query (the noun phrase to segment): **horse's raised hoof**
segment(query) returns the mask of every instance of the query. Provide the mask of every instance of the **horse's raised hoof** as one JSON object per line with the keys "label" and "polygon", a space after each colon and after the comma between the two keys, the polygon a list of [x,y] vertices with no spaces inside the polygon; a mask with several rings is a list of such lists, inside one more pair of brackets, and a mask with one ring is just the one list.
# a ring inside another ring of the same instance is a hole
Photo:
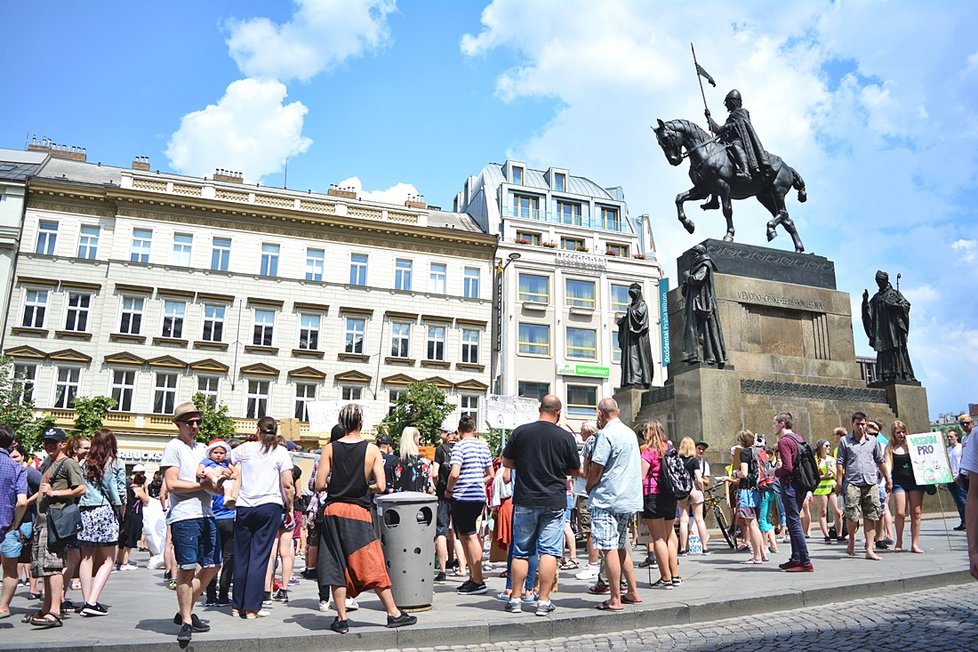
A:
{"label": "horse's raised hoof", "polygon": [[734,237],[732,234],[728,233],[723,237],[723,242],[734,242]]}
{"label": "horse's raised hoof", "polygon": [[720,203],[718,197],[714,194],[711,199],[707,202],[699,206],[703,210],[716,210],[720,208]]}
{"label": "horse's raised hoof", "polygon": [[797,196],[799,202],[804,204],[807,200],[807,193],[805,189],[803,189],[798,191]]}
{"label": "horse's raised hoof", "polygon": [[804,253],[805,249],[803,245],[799,244],[795,246],[796,252],[797,253]]}
{"label": "horse's raised hoof", "polygon": [[695,224],[690,220],[686,219],[682,219],[681,221],[684,227],[690,234],[694,233],[695,228]]}
{"label": "horse's raised hoof", "polygon": [[769,242],[773,240],[777,235],[776,230],[773,228],[768,228],[766,232],[767,239]]}

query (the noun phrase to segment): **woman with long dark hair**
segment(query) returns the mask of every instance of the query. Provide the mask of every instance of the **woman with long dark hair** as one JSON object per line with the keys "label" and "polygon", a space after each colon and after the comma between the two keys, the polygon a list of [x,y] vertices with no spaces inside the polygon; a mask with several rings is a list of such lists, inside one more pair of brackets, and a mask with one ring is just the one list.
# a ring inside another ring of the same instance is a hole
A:
{"label": "woman with long dark hair", "polygon": [[293,519],[293,500],[292,461],[285,447],[278,444],[277,423],[274,418],[266,416],[258,419],[255,440],[249,441],[231,451],[231,465],[240,465],[241,488],[236,503],[236,512],[234,528],[234,581],[232,589],[232,614],[248,619],[267,616],[270,612],[261,609],[263,600],[266,574],[276,533],[281,526],[291,527]]}
{"label": "woman with long dark hair", "polygon": [[891,470],[893,481],[892,494],[896,513],[895,517],[896,543],[894,550],[898,552],[904,551],[904,532],[906,519],[909,511],[911,523],[911,552],[923,555],[924,551],[920,544],[920,533],[922,518],[922,505],[924,493],[933,491],[933,486],[924,486],[917,484],[911,462],[907,440],[907,426],[901,420],[894,420],[891,429],[891,438],[885,449],[886,464]]}
{"label": "woman with long dark hair", "polygon": [[94,433],[88,454],[82,465],[87,490],[80,501],[82,528],[77,537],[81,552],[79,575],[84,601],[80,614],[91,617],[108,615],[108,610],[98,601],[114,568],[115,550],[119,537],[120,525],[118,509],[123,503],[121,496],[125,495],[125,467],[118,458],[117,441],[111,430],[103,428]]}

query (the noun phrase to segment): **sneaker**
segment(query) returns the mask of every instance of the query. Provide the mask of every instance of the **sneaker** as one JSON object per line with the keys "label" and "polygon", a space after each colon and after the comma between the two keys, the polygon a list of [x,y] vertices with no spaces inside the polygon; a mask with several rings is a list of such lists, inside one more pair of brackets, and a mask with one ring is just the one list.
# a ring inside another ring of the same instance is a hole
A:
{"label": "sneaker", "polygon": [[517,600],[507,600],[504,610],[508,613],[522,613],[522,605],[521,601]]}
{"label": "sneaker", "polygon": [[786,572],[814,572],[814,568],[813,564],[810,563],[806,564],[798,564],[789,568],[785,569]]}
{"label": "sneaker", "polygon": [[575,579],[588,580],[596,579],[600,572],[600,564],[593,564],[588,563],[586,567],[575,575]]}
{"label": "sneaker", "polygon": [[[192,613],[191,618],[191,623],[190,625],[195,632],[206,632],[210,630],[210,627],[207,621],[201,620],[197,615]],[[179,612],[177,612],[173,619],[174,624],[182,624],[182,618]]]}
{"label": "sneaker", "polygon": [[963,523],[953,528],[954,531],[966,531],[966,525]]}
{"label": "sneaker", "polygon": [[445,583],[447,580],[446,572],[441,571],[436,574],[434,581],[436,583]]}
{"label": "sneaker", "polygon": [[227,607],[232,605],[231,600],[227,597],[221,597],[219,596],[216,601],[214,606],[219,607]]}
{"label": "sneaker", "polygon": [[190,624],[183,624],[178,634],[177,639],[178,643],[184,644],[188,644],[192,638],[192,634],[193,630]]}
{"label": "sneaker", "polygon": [[209,598],[205,600],[204,606],[207,607],[216,607],[218,606],[216,598]]}
{"label": "sneaker", "polygon": [[174,579],[170,579],[166,587],[170,590],[176,590],[177,586],[177,581]]}
{"label": "sneaker", "polygon": [[108,614],[107,609],[102,605],[97,603],[93,605],[85,603],[82,607],[79,613],[83,616],[91,617],[100,616],[104,616]]}
{"label": "sneaker", "polygon": [[295,586],[299,584],[300,583],[298,579],[293,577],[294,578],[290,578],[287,584],[289,586]]}
{"label": "sneaker", "polygon": [[546,616],[550,614],[556,610],[556,606],[552,602],[548,601],[549,602],[538,602],[536,607],[535,616]]}
{"label": "sneaker", "polygon": [[679,576],[676,576],[672,578],[672,583],[673,587],[682,585],[684,583],[683,579]]}
{"label": "sneaker", "polygon": [[702,556],[703,555],[710,555],[712,554],[710,550],[705,548],[701,551]]}
{"label": "sneaker", "polygon": [[327,612],[332,610],[332,605],[331,600],[319,600],[319,612]]}
{"label": "sneaker", "polygon": [[280,589],[274,593],[272,597],[273,600],[288,603],[289,600],[288,595],[288,591],[285,589]]}
{"label": "sneaker", "polygon": [[882,543],[886,544],[887,546],[891,547],[895,545],[895,541],[891,538],[887,537],[882,540]]}
{"label": "sneaker", "polygon": [[349,622],[347,618],[342,620],[338,617],[336,617],[330,626],[330,629],[338,633],[343,634],[347,634],[349,631]]}
{"label": "sneaker", "polygon": [[683,549],[685,550],[679,550],[677,554],[679,555],[677,556],[686,556],[689,554],[689,550],[687,549]]}
{"label": "sneaker", "polygon": [[416,624],[417,618],[414,616],[401,611],[399,615],[395,617],[387,616],[387,628],[396,628],[406,626],[410,626]]}
{"label": "sneaker", "polygon": [[482,564],[483,571],[487,572],[491,572],[493,569],[492,563],[487,561]]}
{"label": "sneaker", "polygon": [[456,592],[461,595],[472,595],[485,594],[488,590],[485,583],[477,584],[468,581],[467,586],[464,584],[457,589]]}
{"label": "sneaker", "polygon": [[886,541],[886,540],[882,540],[875,542],[875,546],[876,550],[889,550],[887,549],[891,546]]}
{"label": "sneaker", "polygon": [[657,560],[653,557],[648,557],[638,564],[639,568],[657,567]]}
{"label": "sneaker", "polygon": [[603,595],[610,594],[610,587],[606,585],[599,583],[595,583],[587,588],[588,593],[595,595]]}
{"label": "sneaker", "polygon": [[654,589],[671,590],[673,587],[673,581],[666,581],[660,578],[651,585],[651,588]]}
{"label": "sneaker", "polygon": [[[329,611],[334,609],[332,598],[328,600],[319,602],[319,610],[323,612]],[[346,609],[348,611],[355,611],[359,609],[359,606],[356,600],[348,597],[345,601]]]}
{"label": "sneaker", "polygon": [[778,569],[779,568],[786,571],[790,569],[800,565],[800,562],[790,560],[778,565]]}

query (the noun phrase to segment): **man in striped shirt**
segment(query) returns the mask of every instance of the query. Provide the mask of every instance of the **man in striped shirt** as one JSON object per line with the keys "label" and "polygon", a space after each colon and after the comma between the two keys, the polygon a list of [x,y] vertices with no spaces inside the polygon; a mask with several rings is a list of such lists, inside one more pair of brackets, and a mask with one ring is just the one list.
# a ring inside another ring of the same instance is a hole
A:
{"label": "man in striped shirt", "polygon": [[483,577],[482,562],[483,544],[478,533],[477,522],[486,507],[486,485],[493,479],[492,458],[487,443],[475,436],[475,422],[471,416],[465,415],[459,420],[458,431],[461,439],[452,449],[450,461],[451,466],[445,496],[452,500],[452,517],[455,533],[461,540],[469,570],[469,579],[457,588],[457,593],[465,595],[483,594],[488,591]]}

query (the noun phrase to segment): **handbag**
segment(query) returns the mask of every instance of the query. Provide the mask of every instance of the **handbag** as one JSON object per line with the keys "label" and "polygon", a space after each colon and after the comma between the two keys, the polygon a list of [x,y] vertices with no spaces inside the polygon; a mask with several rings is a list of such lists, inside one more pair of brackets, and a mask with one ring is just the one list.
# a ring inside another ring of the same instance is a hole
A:
{"label": "handbag", "polygon": [[[47,511],[47,529],[48,537],[47,546],[49,551],[56,552],[62,550],[69,544],[74,542],[76,536],[82,529],[81,513],[77,504],[73,503],[62,507],[49,507]],[[63,466],[64,460],[50,476],[50,481],[54,480]]]}

